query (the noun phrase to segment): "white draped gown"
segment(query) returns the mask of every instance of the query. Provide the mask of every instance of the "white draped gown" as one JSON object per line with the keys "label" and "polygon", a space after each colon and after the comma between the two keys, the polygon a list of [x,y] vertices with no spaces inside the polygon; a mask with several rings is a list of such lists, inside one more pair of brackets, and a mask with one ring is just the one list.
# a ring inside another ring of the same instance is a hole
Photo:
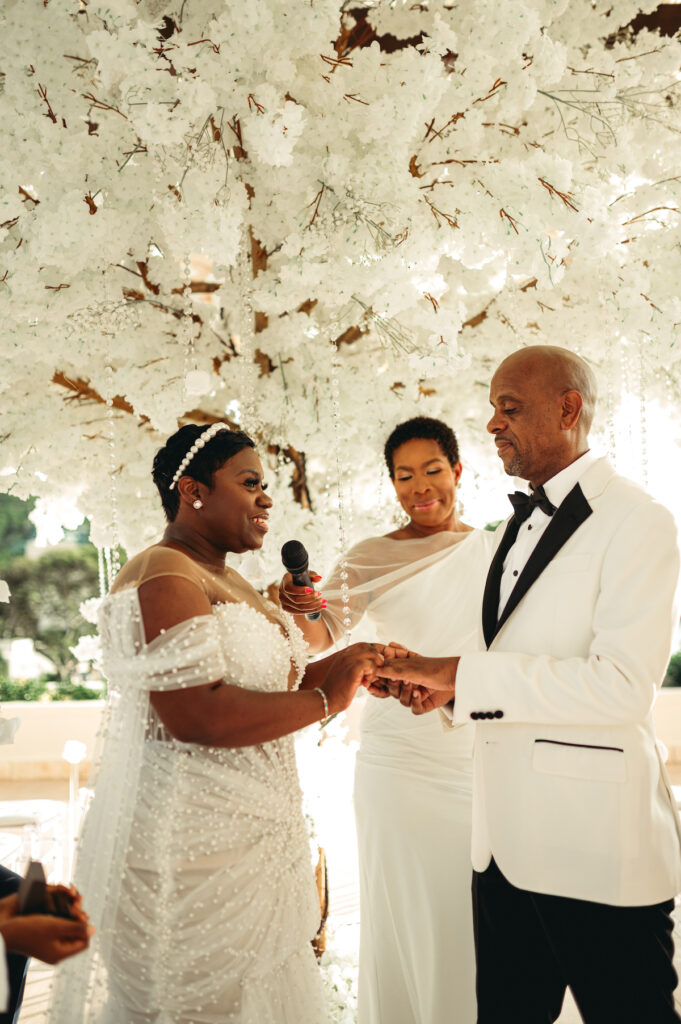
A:
{"label": "white draped gown", "polygon": [[[110,685],[110,708],[93,805],[87,817],[79,852],[76,880],[97,930],[91,951],[60,969],[52,1006],[51,1024],[319,1024],[327,1020],[320,976],[310,943],[318,928],[320,916],[291,736],[236,750],[179,742],[166,733],[149,702],[149,691],[201,685],[217,679],[259,690],[286,690],[293,658],[299,679],[305,664],[305,645],[295,623],[251,591],[246,602],[215,604],[212,615],[196,617],[170,629],[146,645],[136,588],[110,595],[99,613],[105,669]],[[195,567],[180,552],[173,552],[175,575],[193,576]],[[246,584],[234,573],[230,589],[243,590]],[[169,552],[157,550],[150,561],[167,560]]]}
{"label": "white draped gown", "polygon": [[[472,725],[446,731],[437,712],[417,717],[394,700],[368,698],[363,713],[354,792],[360,871],[360,933],[359,1024],[476,1024],[475,967],[471,896]],[[362,635],[385,642],[398,641],[413,651],[430,656],[452,655],[480,648],[482,594],[491,553],[492,533],[473,531],[469,533],[442,533],[416,540],[371,539],[356,546],[347,554],[352,627],[363,618]],[[339,568],[322,588],[330,606],[325,621],[337,641],[343,632]]]}

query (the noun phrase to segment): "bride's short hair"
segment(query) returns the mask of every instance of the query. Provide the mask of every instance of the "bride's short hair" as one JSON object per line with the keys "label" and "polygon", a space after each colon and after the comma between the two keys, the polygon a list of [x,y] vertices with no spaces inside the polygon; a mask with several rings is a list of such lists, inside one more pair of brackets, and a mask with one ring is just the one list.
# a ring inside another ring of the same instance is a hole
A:
{"label": "bride's short hair", "polygon": [[459,449],[456,437],[452,429],[443,421],[433,418],[422,416],[417,416],[397,425],[388,437],[384,447],[384,457],[391,479],[394,479],[394,452],[402,445],[408,441],[416,439],[424,439],[436,441],[452,467],[459,461]]}
{"label": "bride's short hair", "polygon": [[[206,425],[187,424],[168,438],[165,444],[156,454],[153,461],[152,478],[159,492],[167,520],[172,522],[176,516],[179,506],[179,493],[176,486],[171,488],[173,479],[185,457],[197,440],[206,430]],[[247,447],[255,447],[253,440],[242,431],[227,429],[222,430],[210,437],[193,457],[182,474],[190,477],[212,488],[213,474],[238,452]]]}

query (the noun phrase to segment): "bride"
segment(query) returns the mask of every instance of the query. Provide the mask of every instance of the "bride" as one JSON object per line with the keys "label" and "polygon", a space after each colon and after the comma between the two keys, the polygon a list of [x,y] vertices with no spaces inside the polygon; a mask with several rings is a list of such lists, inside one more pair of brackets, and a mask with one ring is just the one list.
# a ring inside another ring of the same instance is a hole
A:
{"label": "bride", "polygon": [[292,618],[259,595],[237,572],[225,566],[225,554],[261,548],[272,506],[252,439],[217,422],[206,430],[189,424],[173,435],[155,457],[153,475],[169,523],[162,540],[127,562],[99,611],[104,667],[110,686],[108,715],[93,804],[85,822],[75,875],[98,930],[90,952],[58,975],[52,1006],[51,1024],[227,1024],[322,1024],[327,1019],[319,974],[310,943],[320,918],[291,737],[295,731],[347,707],[360,684],[370,681],[383,657],[367,645],[359,645],[306,667],[306,645]]}

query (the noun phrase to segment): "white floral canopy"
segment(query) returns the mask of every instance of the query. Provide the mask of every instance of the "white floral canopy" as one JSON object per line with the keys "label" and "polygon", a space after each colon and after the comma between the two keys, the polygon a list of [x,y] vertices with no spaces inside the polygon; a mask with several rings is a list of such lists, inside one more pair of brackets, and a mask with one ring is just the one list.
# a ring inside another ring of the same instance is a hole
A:
{"label": "white floral canopy", "polygon": [[378,1],[302,0],[5,0],[0,13],[0,119],[3,126],[0,226],[0,296],[3,312],[0,487],[20,496],[38,495],[42,510],[75,507],[91,518],[94,542],[137,550],[158,535],[162,514],[149,477],[153,452],[178,423],[225,418],[257,434],[278,506],[266,575],[278,575],[278,542],[296,535],[327,565],[338,549],[338,484],[347,539],[376,532],[390,511],[389,487],[379,464],[383,438],[397,421],[419,413],[445,417],[458,432],[464,456],[464,502],[478,522],[501,518],[504,484],[485,435],[487,388],[494,363],[520,345],[545,342],[572,347],[592,363],[601,383],[599,438],[623,466],[644,478],[662,458],[667,484],[680,464],[673,434],[679,400],[681,317],[681,38],[673,14],[649,0]]}

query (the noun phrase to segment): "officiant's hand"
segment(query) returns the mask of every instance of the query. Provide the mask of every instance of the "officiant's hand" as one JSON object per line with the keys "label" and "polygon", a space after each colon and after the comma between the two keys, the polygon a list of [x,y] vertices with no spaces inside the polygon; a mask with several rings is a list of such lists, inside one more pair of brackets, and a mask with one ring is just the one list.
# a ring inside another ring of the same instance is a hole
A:
{"label": "officiant's hand", "polygon": [[[290,573],[285,573],[279,587],[279,599],[282,609],[294,615],[299,615],[321,611],[327,606],[321,593],[313,587],[298,586],[294,584]],[[310,578],[315,587],[323,578],[317,573],[309,571]]]}

